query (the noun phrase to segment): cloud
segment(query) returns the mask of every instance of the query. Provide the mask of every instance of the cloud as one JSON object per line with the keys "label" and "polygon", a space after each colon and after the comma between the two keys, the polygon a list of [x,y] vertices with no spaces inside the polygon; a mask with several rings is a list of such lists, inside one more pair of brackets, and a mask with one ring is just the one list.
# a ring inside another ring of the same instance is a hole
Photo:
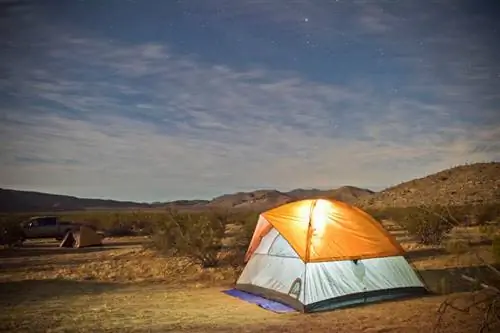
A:
{"label": "cloud", "polygon": [[[19,56],[20,49],[8,48],[0,68],[15,68],[10,78],[1,82],[2,92],[10,96],[0,107],[0,160],[1,164],[0,186],[40,190],[96,197],[105,196],[119,199],[156,200],[214,196],[227,192],[260,188],[332,187],[346,184],[379,188],[465,162],[500,159],[498,124],[488,99],[499,99],[493,88],[484,85],[486,69],[477,70],[474,81],[462,72],[462,79],[453,81],[446,75],[433,80],[430,70],[422,72],[393,94],[362,78],[355,78],[341,85],[311,80],[297,71],[280,71],[262,65],[244,69],[207,61],[198,56],[177,53],[163,42],[134,43],[112,42],[102,38],[58,30],[49,27],[41,32],[45,42],[36,44],[37,62],[30,62],[28,56]],[[390,17],[364,21],[374,34],[392,31]],[[367,9],[359,18],[383,15],[379,10]],[[404,57],[413,66],[420,66],[410,57]],[[478,57],[476,63],[489,64],[484,58]],[[479,110],[475,116],[466,117],[472,110]],[[461,69],[460,62],[465,58],[459,58],[455,68]],[[296,14],[282,13],[291,19]]]}
{"label": "cloud", "polygon": [[382,7],[372,4],[363,4],[361,7],[361,13],[359,16],[359,21],[361,25],[367,32],[378,33],[385,33],[391,30],[394,25],[396,18],[384,11]]}

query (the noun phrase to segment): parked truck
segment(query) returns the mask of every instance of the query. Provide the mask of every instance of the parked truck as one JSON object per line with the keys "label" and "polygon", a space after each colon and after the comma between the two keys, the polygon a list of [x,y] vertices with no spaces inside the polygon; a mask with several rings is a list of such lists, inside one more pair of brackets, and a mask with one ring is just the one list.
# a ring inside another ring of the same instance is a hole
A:
{"label": "parked truck", "polygon": [[66,236],[67,232],[76,230],[80,228],[81,224],[75,223],[68,221],[64,221],[60,220],[58,216],[35,216],[24,222],[21,225],[25,239],[53,238],[57,240],[61,240]]}

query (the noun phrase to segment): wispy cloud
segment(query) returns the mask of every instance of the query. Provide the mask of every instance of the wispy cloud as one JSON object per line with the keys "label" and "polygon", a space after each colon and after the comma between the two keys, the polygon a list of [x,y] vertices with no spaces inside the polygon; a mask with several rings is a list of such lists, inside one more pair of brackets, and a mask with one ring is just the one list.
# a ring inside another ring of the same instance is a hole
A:
{"label": "wispy cloud", "polygon": [[[0,68],[16,68],[1,84],[2,92],[8,96],[0,106],[0,161],[2,165],[0,185],[85,195],[144,200],[173,199],[183,197],[210,197],[226,192],[259,188],[331,187],[346,184],[373,187],[382,187],[461,163],[500,159],[500,133],[492,102],[498,101],[498,83],[486,87],[484,82],[491,79],[486,68],[478,68],[473,73],[463,70],[463,58],[458,58],[452,75],[433,78],[430,70],[422,71],[395,92],[385,91],[364,77],[355,77],[342,85],[311,80],[299,72],[276,70],[264,65],[245,69],[206,61],[199,56],[180,54],[163,42],[125,43],[59,29],[57,34],[48,32],[55,28],[47,27],[44,42],[35,45],[38,62],[30,62],[11,46],[1,58]],[[363,7],[359,14],[353,17],[373,34],[392,33],[395,22],[392,15],[374,7]],[[405,55],[414,70],[426,68],[418,60]],[[290,8],[291,12],[281,12],[283,19],[296,17],[299,13]],[[475,63],[489,64],[479,55]],[[251,6],[264,6],[263,2],[254,2]]]}

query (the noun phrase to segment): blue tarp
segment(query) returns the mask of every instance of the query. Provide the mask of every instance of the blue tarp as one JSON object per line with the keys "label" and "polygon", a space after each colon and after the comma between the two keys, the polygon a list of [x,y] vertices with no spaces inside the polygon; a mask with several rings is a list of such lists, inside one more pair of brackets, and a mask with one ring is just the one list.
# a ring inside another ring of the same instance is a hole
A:
{"label": "blue tarp", "polygon": [[230,289],[222,291],[222,292],[230,296],[240,299],[249,303],[255,304],[264,309],[277,313],[287,313],[293,312],[297,311],[293,308],[284,304],[274,301],[258,296],[240,290],[234,289]]}

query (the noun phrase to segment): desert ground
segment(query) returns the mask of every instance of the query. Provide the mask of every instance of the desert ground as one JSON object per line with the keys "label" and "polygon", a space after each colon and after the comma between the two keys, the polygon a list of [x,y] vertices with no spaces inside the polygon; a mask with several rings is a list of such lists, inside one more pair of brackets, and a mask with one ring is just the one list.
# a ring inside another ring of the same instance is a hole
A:
{"label": "desert ground", "polygon": [[[462,274],[478,276],[485,281],[490,277],[481,266],[493,262],[486,238],[479,230],[459,230],[450,236],[455,241],[467,237],[474,237],[473,246],[460,254],[442,247],[420,247],[397,226],[385,223],[386,228],[390,230],[407,250],[409,259],[434,294],[426,297],[388,302],[314,314],[277,314],[228,296],[220,291],[231,287],[239,273],[232,266],[203,270],[186,259],[163,257],[147,248],[148,237],[106,238],[102,247],[75,249],[61,249],[52,241],[31,241],[21,248],[0,251],[0,331],[13,332],[317,332],[432,332],[437,318],[437,310],[445,300],[452,298],[463,308],[471,301],[472,284],[461,278]],[[448,310],[443,317],[441,332],[476,332],[483,318],[484,311],[463,312]]]}

